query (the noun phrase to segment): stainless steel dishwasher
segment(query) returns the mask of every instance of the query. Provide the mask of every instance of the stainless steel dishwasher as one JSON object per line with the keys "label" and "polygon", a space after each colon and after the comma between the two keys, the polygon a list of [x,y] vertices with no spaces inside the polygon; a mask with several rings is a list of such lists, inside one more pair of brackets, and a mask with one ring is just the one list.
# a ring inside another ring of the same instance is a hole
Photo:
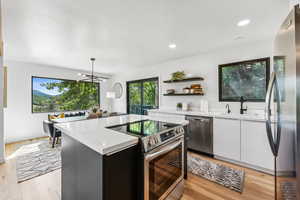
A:
{"label": "stainless steel dishwasher", "polygon": [[186,116],[186,120],[188,120],[189,124],[187,128],[187,145],[188,149],[207,154],[212,156],[213,154],[213,118],[209,117],[191,116]]}

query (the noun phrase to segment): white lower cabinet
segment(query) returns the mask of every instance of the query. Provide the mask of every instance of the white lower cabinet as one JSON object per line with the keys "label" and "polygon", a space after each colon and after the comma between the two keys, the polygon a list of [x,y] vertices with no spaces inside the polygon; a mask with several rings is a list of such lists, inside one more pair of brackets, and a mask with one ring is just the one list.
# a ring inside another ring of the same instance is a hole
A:
{"label": "white lower cabinet", "polygon": [[274,164],[273,155],[269,145],[269,143],[266,131],[266,127],[265,122],[247,121],[241,121],[241,161],[255,167],[261,168],[269,170],[274,170]]}
{"label": "white lower cabinet", "polygon": [[214,136],[213,142],[214,155],[229,159],[231,160],[240,161],[241,156],[240,127],[240,120],[232,119],[214,118],[213,128]]}
{"label": "white lower cabinet", "polygon": [[272,153],[269,144],[268,140],[265,126],[265,122],[253,121],[240,120],[232,119],[214,118],[214,154],[217,158],[238,163],[242,165],[246,166],[267,172],[271,173],[274,169],[274,162]]}

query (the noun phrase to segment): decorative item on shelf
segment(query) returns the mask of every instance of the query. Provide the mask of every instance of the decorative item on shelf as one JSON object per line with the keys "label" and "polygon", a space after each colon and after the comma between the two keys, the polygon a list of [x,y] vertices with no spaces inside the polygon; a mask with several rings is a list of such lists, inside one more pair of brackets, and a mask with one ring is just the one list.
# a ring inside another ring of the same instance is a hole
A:
{"label": "decorative item on shelf", "polygon": [[172,76],[171,80],[174,80],[172,81],[177,80],[183,80],[185,78],[185,74],[184,71],[178,71],[173,73],[172,72]]}
{"label": "decorative item on shelf", "polygon": [[203,89],[201,85],[199,84],[192,84],[191,87],[191,93],[196,94],[203,94]]}
{"label": "decorative item on shelf", "polygon": [[192,74],[186,74],[186,78],[196,78],[197,76],[198,75]]}
{"label": "decorative item on shelf", "polygon": [[201,89],[202,88],[200,84],[192,84],[191,87],[191,89]]}
{"label": "decorative item on shelf", "polygon": [[203,92],[202,88],[200,89],[191,89],[191,93],[196,94],[203,94]]}
{"label": "decorative item on shelf", "polygon": [[165,92],[167,92],[167,94],[175,94],[175,89],[169,89]]}
{"label": "decorative item on shelf", "polygon": [[200,112],[208,113],[208,109],[209,111],[208,106],[208,101],[206,100],[201,100],[200,103]]}
{"label": "decorative item on shelf", "polygon": [[183,102],[182,105],[182,110],[184,111],[188,111],[189,109],[189,104],[185,102]]}
{"label": "decorative item on shelf", "polygon": [[183,93],[187,94],[191,92],[189,91],[191,91],[189,87],[185,87],[184,89],[183,87]]}
{"label": "decorative item on shelf", "polygon": [[176,108],[177,106],[177,111],[181,111],[182,110],[182,106],[183,106],[181,102],[177,103],[177,104]]}
{"label": "decorative item on shelf", "polygon": [[88,117],[86,118],[91,119],[98,118],[102,116],[102,109],[101,111],[99,106],[95,106],[93,107],[92,107],[91,111],[89,113]]}

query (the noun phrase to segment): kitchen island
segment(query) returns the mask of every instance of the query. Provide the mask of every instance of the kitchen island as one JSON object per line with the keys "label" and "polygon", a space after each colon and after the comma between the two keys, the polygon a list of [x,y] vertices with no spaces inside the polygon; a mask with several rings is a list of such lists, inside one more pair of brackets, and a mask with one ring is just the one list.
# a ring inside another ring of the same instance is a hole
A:
{"label": "kitchen island", "polygon": [[139,162],[142,156],[140,153],[141,146],[139,142],[139,138],[132,135],[118,132],[107,128],[110,127],[145,120],[152,120],[183,125],[187,125],[187,121],[175,118],[155,117],[135,115],[125,115],[106,118],[72,122],[59,124],[55,124],[55,128],[62,130],[62,200],[80,200],[85,199],[94,200],[112,200],[117,199],[128,200],[141,199],[138,194],[143,192],[143,187],[140,183],[143,170]]}

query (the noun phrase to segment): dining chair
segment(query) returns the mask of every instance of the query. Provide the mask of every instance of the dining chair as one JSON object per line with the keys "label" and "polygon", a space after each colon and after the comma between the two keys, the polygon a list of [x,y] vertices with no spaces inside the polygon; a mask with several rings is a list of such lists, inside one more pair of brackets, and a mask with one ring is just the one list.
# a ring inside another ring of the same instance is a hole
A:
{"label": "dining chair", "polygon": [[43,123],[43,129],[45,134],[49,136],[52,141],[52,148],[54,148],[55,144],[55,140],[57,144],[58,142],[58,138],[61,137],[61,131],[58,130],[54,128],[53,122],[52,122],[48,120],[44,120]]}

